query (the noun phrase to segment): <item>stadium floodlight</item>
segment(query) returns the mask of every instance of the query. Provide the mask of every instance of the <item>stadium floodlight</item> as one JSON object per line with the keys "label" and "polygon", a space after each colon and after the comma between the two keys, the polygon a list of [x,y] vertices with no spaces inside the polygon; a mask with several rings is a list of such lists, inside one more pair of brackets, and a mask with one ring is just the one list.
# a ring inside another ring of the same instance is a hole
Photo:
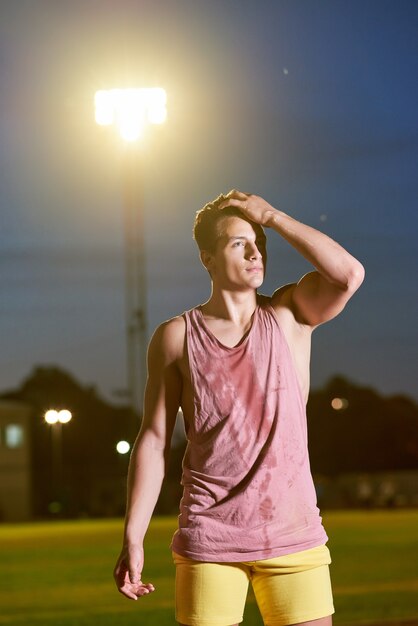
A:
{"label": "stadium floodlight", "polygon": [[104,126],[115,124],[121,136],[126,142],[133,142],[139,139],[143,134],[146,124],[161,124],[166,120],[167,114],[166,106],[167,98],[165,90],[161,88],[131,88],[123,89],[100,90],[95,93],[95,119],[98,124]]}

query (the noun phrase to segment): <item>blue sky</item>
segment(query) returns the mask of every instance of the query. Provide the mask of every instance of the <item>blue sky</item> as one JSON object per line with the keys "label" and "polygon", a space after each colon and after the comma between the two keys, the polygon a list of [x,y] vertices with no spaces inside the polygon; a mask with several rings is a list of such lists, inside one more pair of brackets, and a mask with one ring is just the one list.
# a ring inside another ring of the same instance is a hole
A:
{"label": "blue sky", "polygon": [[[418,56],[416,30],[418,3],[405,1],[339,1],[171,0],[131,2],[5,0],[0,7],[0,274],[1,390],[20,384],[35,364],[57,364],[69,370],[84,383],[96,385],[106,398],[125,385],[124,303],[122,195],[122,148],[112,131],[97,128],[93,116],[94,90],[118,85],[141,84],[161,85],[167,89],[169,118],[163,128],[148,133],[138,155],[138,170],[142,183],[145,218],[150,332],[158,323],[208,298],[209,285],[190,235],[195,211],[210,199],[233,187],[262,195],[276,207],[332,236],[362,261],[366,268],[366,281],[340,317],[314,332],[311,383],[318,387],[336,372],[387,394],[405,393],[417,398],[417,254]],[[269,269],[263,292],[271,293],[278,285],[297,280],[311,267],[277,235],[269,232]]]}

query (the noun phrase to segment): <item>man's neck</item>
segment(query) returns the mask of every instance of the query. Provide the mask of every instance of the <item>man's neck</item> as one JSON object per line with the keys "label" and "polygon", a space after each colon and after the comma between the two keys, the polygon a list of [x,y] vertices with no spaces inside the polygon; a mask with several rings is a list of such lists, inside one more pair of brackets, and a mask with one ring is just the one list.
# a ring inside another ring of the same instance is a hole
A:
{"label": "man's neck", "polygon": [[201,309],[204,317],[228,320],[238,325],[245,324],[253,314],[257,303],[257,294],[256,290],[242,291],[229,291],[217,289],[212,286],[212,292],[208,301],[202,305]]}

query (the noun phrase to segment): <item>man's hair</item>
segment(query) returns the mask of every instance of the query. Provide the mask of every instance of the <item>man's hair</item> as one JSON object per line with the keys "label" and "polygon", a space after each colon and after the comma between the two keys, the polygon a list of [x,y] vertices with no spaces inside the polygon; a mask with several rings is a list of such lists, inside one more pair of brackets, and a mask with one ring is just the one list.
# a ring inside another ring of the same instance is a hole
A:
{"label": "man's hair", "polygon": [[247,219],[241,211],[234,207],[229,207],[222,209],[218,208],[220,204],[228,198],[222,194],[214,200],[208,203],[196,213],[193,230],[193,236],[198,246],[200,251],[204,250],[210,252],[214,252],[218,238],[217,227],[218,220],[228,217],[235,216]]}

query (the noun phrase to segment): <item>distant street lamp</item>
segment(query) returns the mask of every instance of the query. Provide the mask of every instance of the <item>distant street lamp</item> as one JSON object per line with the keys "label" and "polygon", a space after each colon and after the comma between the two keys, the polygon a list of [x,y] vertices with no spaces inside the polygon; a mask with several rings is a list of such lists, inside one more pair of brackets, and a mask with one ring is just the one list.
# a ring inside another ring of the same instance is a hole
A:
{"label": "distant street lamp", "polygon": [[130,450],[130,444],[126,441],[122,440],[117,443],[116,448],[117,452],[121,455],[123,455],[127,454]]}
{"label": "distant street lamp", "polygon": [[[146,272],[145,241],[141,200],[138,192],[139,164],[134,151],[126,147],[123,171],[123,195],[125,230],[125,266],[127,373],[130,404],[135,413],[141,414],[146,374],[147,309],[146,298]],[[166,106],[167,96],[163,88],[106,89],[95,93],[95,121],[102,126],[115,125],[124,141],[133,144],[143,137],[147,124],[163,124],[167,115]]]}
{"label": "distant street lamp", "polygon": [[62,506],[63,476],[63,457],[62,434],[62,425],[71,421],[72,415],[68,409],[57,410],[52,409],[45,412],[44,417],[45,422],[52,426],[51,434],[52,448],[52,461],[53,483],[55,503],[55,512],[59,512]]}
{"label": "distant street lamp", "polygon": [[59,411],[55,410],[50,410],[46,411],[44,418],[47,423],[51,424],[61,424],[68,423],[72,418],[72,413],[68,410],[64,409]]}

